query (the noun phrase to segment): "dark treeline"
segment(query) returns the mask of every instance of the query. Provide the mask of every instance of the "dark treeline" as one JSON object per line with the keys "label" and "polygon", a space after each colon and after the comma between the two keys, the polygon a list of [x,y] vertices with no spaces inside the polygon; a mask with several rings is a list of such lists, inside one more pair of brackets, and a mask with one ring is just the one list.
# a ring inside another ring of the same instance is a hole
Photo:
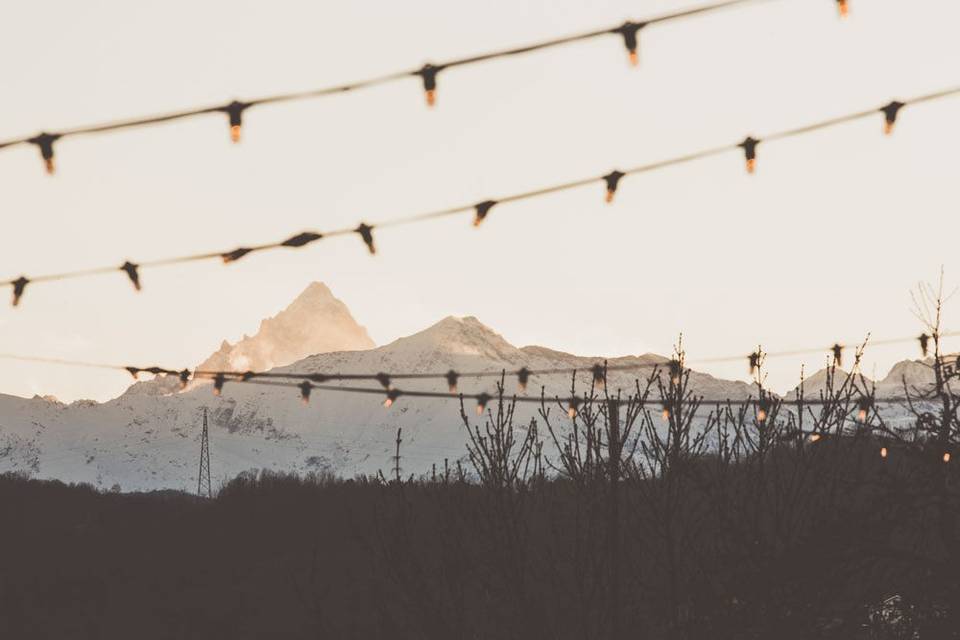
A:
{"label": "dark treeline", "polygon": [[689,481],[625,482],[620,493],[619,597],[611,587],[607,548],[607,487],[564,480],[537,481],[521,492],[500,492],[456,479],[393,484],[263,474],[235,479],[211,502],[178,494],[123,495],[7,476],[0,480],[5,525],[0,529],[0,638],[602,638],[908,638],[880,620],[881,602],[898,595],[896,611],[928,638],[948,637],[958,627],[956,530],[945,541],[934,504],[923,508],[913,495],[939,486],[934,460],[926,472],[922,455],[881,460],[874,443],[836,440],[803,455],[788,449],[771,454],[762,481],[757,467],[724,466],[717,458],[705,458],[690,468]]}
{"label": "dark treeline", "polygon": [[[814,405],[787,408],[759,384],[753,403],[703,407],[691,391],[682,353],[627,394],[608,392],[597,380],[573,407],[544,399],[538,420],[515,425],[512,402],[502,392],[477,421],[460,412],[469,440],[464,461],[439,465],[423,478],[402,475],[402,446],[396,466],[373,478],[345,479],[247,473],[228,483],[209,501],[174,492],[125,495],[8,475],[0,478],[0,564],[0,638],[613,638],[691,639],[744,638],[827,638],[863,640],[960,637],[960,472],[952,456],[960,431],[951,384],[955,360],[940,355],[938,315],[930,323],[935,383],[928,390],[904,387],[910,419],[888,425],[863,377],[830,374]],[[755,375],[762,384],[762,357]]]}

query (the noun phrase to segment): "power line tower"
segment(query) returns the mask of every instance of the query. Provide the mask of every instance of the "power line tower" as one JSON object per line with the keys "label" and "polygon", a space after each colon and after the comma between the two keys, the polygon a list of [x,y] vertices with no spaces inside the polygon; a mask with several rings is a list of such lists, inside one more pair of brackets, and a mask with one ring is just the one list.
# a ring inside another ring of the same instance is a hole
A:
{"label": "power line tower", "polygon": [[197,495],[204,496],[204,490],[207,498],[212,498],[210,470],[209,441],[208,432],[207,409],[204,406],[199,467]]}

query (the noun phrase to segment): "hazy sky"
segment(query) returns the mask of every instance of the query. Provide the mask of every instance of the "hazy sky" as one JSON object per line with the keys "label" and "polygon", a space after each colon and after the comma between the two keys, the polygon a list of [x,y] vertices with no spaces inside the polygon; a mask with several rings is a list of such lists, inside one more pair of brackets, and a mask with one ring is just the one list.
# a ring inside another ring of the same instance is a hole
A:
{"label": "hazy sky", "polygon": [[[475,315],[516,344],[541,344],[586,355],[667,353],[682,330],[690,359],[750,352],[758,342],[774,350],[921,332],[909,309],[909,289],[919,279],[933,279],[942,263],[951,282],[960,282],[960,240],[956,190],[960,173],[960,97],[904,109],[892,138],[881,135],[882,117],[760,147],[757,175],[746,176],[741,155],[732,154],[623,180],[614,206],[604,206],[601,185],[495,208],[480,230],[467,217],[379,232],[377,257],[370,257],[357,236],[324,240],[302,250],[259,254],[227,267],[214,263],[144,271],[141,294],[120,274],[29,287],[19,309],[0,304],[0,351],[144,365],[190,366],[285,306],[312,280],[324,280],[380,344],[421,329],[446,315]],[[839,21],[834,0],[774,0],[641,31],[641,67],[629,68],[620,38],[612,37],[441,73],[436,107],[428,110],[417,79],[319,100],[258,108],[246,113],[243,143],[232,145],[223,115],[100,136],[70,138],[57,145],[58,175],[49,179],[33,146],[0,151],[0,278],[53,272],[280,240],[303,229],[321,230],[472,202],[648,162],[960,84],[960,2],[851,0],[851,19]],[[664,0],[524,0],[369,2],[36,2],[0,8],[5,35],[0,41],[0,138],[354,80],[450,58],[590,29],[699,4]],[[0,362],[0,392],[106,399],[130,384],[126,374]],[[865,372],[883,374],[894,361],[918,355],[914,347],[896,346],[869,351]],[[770,383],[783,389],[796,380],[803,358],[770,360]],[[745,378],[744,364],[701,367],[718,376]],[[947,328],[960,327],[955,309]],[[810,369],[825,359],[806,357]]]}

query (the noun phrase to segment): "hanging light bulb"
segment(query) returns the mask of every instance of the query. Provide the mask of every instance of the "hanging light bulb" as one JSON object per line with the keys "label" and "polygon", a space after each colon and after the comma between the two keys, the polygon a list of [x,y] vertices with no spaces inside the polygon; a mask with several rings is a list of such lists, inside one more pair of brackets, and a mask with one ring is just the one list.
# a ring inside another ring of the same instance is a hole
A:
{"label": "hanging light bulb", "polygon": [[926,358],[928,354],[929,348],[929,343],[930,337],[927,333],[922,333],[918,338],[923,358]]}
{"label": "hanging light bulb", "polygon": [[848,0],[836,0],[840,17],[843,18],[847,18],[849,15],[849,7]]}
{"label": "hanging light bulb", "polygon": [[755,172],[756,164],[756,147],[761,141],[748,136],[745,140],[737,145],[744,150],[746,165],[746,169],[749,174],[753,174]]}
{"label": "hanging light bulb", "polygon": [[882,459],[886,459],[888,455],[888,451],[886,447],[884,446],[885,447],[881,447],[880,454],[880,455]]}
{"label": "hanging light bulb", "polygon": [[120,268],[120,270],[124,271],[128,276],[136,291],[141,291],[141,286],[138,271],[138,265],[130,262],[131,261],[126,261]]}
{"label": "hanging light bulb", "polygon": [[815,443],[821,439],[821,434],[817,433],[814,433],[810,435],[809,440],[811,443]]}
{"label": "hanging light bulb", "polygon": [[646,23],[636,23],[631,21],[627,21],[622,25],[611,31],[622,35],[625,46],[628,52],[628,60],[633,67],[639,65],[638,44],[638,31],[646,25]]}
{"label": "hanging light bulb", "polygon": [[572,397],[569,402],[567,414],[570,419],[574,419],[577,415],[579,407],[581,403],[580,398]]}
{"label": "hanging light bulb", "polygon": [[28,142],[36,145],[39,149],[44,162],[46,171],[48,175],[53,175],[55,171],[54,143],[61,137],[61,134],[54,134],[42,133],[28,140]]}
{"label": "hanging light bulb", "polygon": [[438,67],[428,63],[424,65],[421,69],[415,72],[415,75],[419,75],[422,79],[427,105],[431,107],[435,105],[436,99],[436,74],[444,68],[442,66]]}
{"label": "hanging light bulb", "polygon": [[843,346],[836,342],[831,349],[833,357],[834,362],[837,367],[842,367],[842,358]]}
{"label": "hanging light bulb", "polygon": [[376,374],[375,379],[386,389],[391,389],[392,385],[391,380],[388,374],[381,372]]}
{"label": "hanging light bulb", "polygon": [[951,458],[951,454],[948,452],[944,452],[942,459],[944,463],[949,463]]}
{"label": "hanging light bulb", "polygon": [[491,398],[491,396],[485,392],[483,392],[477,396],[477,401],[476,414],[480,417],[484,412],[487,405]]}
{"label": "hanging light bulb", "polygon": [[606,184],[606,192],[605,201],[608,203],[612,203],[620,180],[624,177],[625,173],[615,170],[604,176],[603,179]]}
{"label": "hanging light bulb", "polygon": [[866,421],[869,411],[873,405],[873,398],[869,397],[861,397],[858,401],[858,415],[857,413],[858,421],[862,423]]}
{"label": "hanging light bulb", "polygon": [[888,135],[892,134],[899,111],[906,105],[904,103],[897,101],[892,101],[888,104],[880,109],[885,118],[884,129],[884,133]]}
{"label": "hanging light bulb", "polygon": [[305,405],[309,403],[310,396],[312,389],[312,384],[308,381],[305,380],[298,385],[300,390],[301,398],[302,403]]}
{"label": "hanging light bulb", "polygon": [[662,411],[661,415],[663,420],[666,421],[670,420],[671,412],[670,407],[668,402],[664,401],[660,404],[662,404]]}
{"label": "hanging light bulb", "polygon": [[360,235],[367,247],[371,255],[375,255],[376,251],[372,234],[373,226],[368,225],[365,223],[361,223],[354,231]]}
{"label": "hanging light bulb", "polygon": [[761,397],[758,402],[757,417],[758,422],[762,423],[766,421],[768,414],[770,406],[770,401],[765,397]]}
{"label": "hanging light bulb", "polygon": [[241,138],[242,115],[244,110],[250,106],[250,104],[237,101],[233,101],[221,109],[229,116],[230,138],[233,143],[238,143]]}
{"label": "hanging light bulb", "polygon": [[446,377],[448,384],[448,388],[450,393],[456,393],[457,390],[458,376],[457,372],[451,369],[447,372]]}
{"label": "hanging light bulb", "polygon": [[30,281],[24,276],[22,276],[11,282],[13,289],[12,306],[16,307],[18,305],[27,285]]}
{"label": "hanging light bulb", "polygon": [[183,389],[187,386],[190,376],[190,371],[186,368],[180,371],[178,375],[181,389]]}
{"label": "hanging light bulb", "polygon": [[606,371],[604,366],[599,363],[595,363],[591,369],[593,382],[598,388],[604,388],[606,381]]}
{"label": "hanging light bulb", "polygon": [[673,385],[678,385],[681,380],[682,368],[680,363],[677,359],[673,359],[669,362],[670,380]]}
{"label": "hanging light bulb", "polygon": [[473,223],[474,227],[479,227],[486,217],[489,211],[497,202],[493,200],[488,200],[483,202],[482,202],[475,205],[475,215]]}
{"label": "hanging light bulb", "polygon": [[518,385],[520,392],[524,392],[526,391],[530,374],[529,370],[525,367],[523,367],[517,371]]}
{"label": "hanging light bulb", "polygon": [[755,351],[749,355],[749,369],[750,375],[754,374],[758,368],[760,363],[761,355],[759,351]]}
{"label": "hanging light bulb", "polygon": [[400,391],[395,389],[389,389],[387,392],[387,396],[383,403],[383,407],[387,408],[391,407],[400,395]]}
{"label": "hanging light bulb", "polygon": [[218,372],[214,378],[214,389],[213,391],[215,396],[220,396],[225,382],[225,374],[222,372]]}

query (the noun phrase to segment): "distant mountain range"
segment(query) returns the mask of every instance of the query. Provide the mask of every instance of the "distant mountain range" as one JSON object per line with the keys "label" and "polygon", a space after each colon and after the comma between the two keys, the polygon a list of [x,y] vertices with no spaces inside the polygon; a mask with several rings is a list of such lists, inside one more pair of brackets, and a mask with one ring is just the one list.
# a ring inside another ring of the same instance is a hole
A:
{"label": "distant mountain range", "polygon": [[[79,401],[67,405],[50,398],[0,395],[0,471],[19,470],[34,476],[132,490],[196,487],[201,415],[206,406],[210,416],[211,463],[215,482],[224,481],[245,470],[263,468],[301,472],[326,471],[346,476],[391,470],[395,431],[403,428],[402,463],[404,474],[419,474],[465,455],[465,437],[456,402],[444,399],[399,398],[391,408],[384,408],[378,396],[315,391],[308,406],[299,402],[297,389],[227,383],[220,398],[213,395],[208,383],[195,383],[182,392],[176,380],[163,377],[133,384],[123,395],[107,402]],[[418,333],[377,348],[343,303],[322,283],[313,283],[285,310],[263,322],[258,332],[233,344],[226,342],[199,366],[210,369],[309,372],[446,371],[515,371],[524,366],[531,369],[576,368],[583,370],[582,385],[589,385],[589,369],[603,357],[581,357],[537,346],[516,347],[474,317],[447,318]],[[708,398],[743,399],[755,394],[752,385],[692,372],[692,390]],[[912,385],[932,382],[931,368],[921,362],[903,361],[876,385],[882,395],[899,395],[904,375]],[[557,374],[532,378],[526,394],[569,395],[570,376]],[[609,358],[609,365],[668,363],[668,359],[657,354]],[[494,391],[494,380],[461,378],[460,387],[464,392]],[[637,373],[614,371],[607,382],[611,388],[632,389]],[[405,380],[402,389],[446,390],[445,382],[433,380]],[[537,412],[537,404],[520,404],[515,423],[524,426]],[[815,397],[825,381],[824,371],[807,379],[806,396]],[[511,393],[517,388],[512,377],[506,382]]]}

